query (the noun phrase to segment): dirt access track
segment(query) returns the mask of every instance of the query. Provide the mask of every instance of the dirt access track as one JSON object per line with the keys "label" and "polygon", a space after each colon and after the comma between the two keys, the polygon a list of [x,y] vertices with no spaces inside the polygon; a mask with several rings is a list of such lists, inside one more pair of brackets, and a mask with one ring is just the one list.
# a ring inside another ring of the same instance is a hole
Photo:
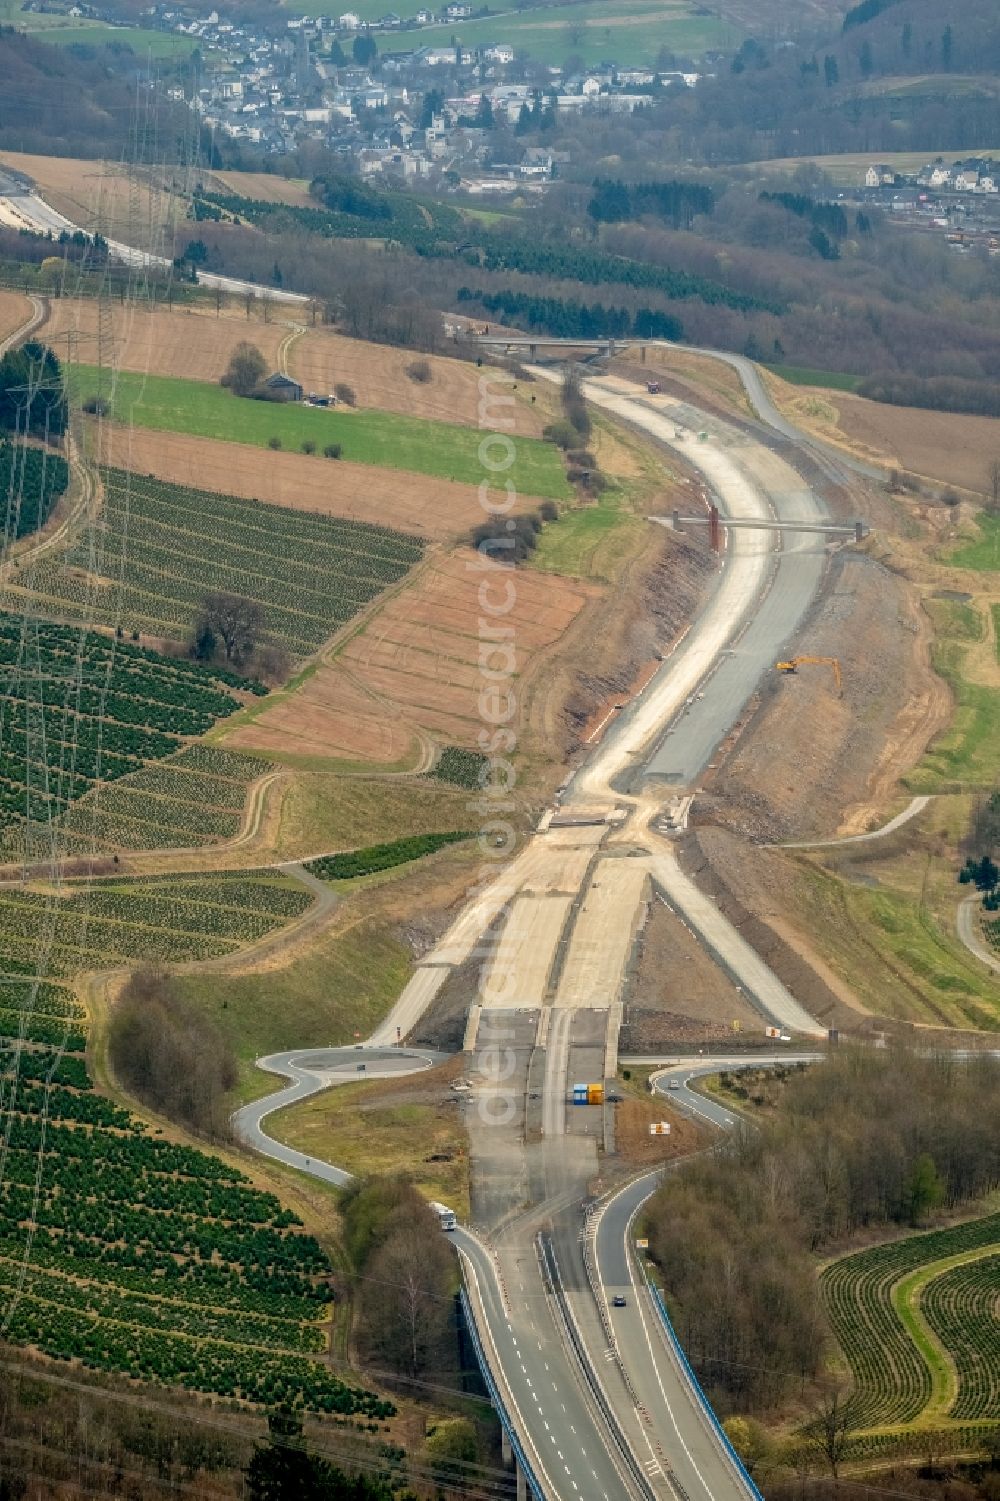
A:
{"label": "dirt access track", "polygon": [[[237,345],[247,340],[259,349],[271,370],[283,369],[309,391],[331,393],[340,381],[354,389],[357,406],[397,412],[407,416],[485,428],[497,414],[514,425],[499,429],[515,436],[538,436],[546,419],[532,408],[528,389],[521,383],[517,397],[500,406],[497,398],[511,397],[515,378],[498,370],[487,372],[491,397],[488,413],[480,410],[483,371],[470,362],[359,341],[322,327],[306,327],[288,321],[287,309],[275,308],[266,323],[257,308],[249,319],[244,311],[203,306],[146,307],[128,303],[113,308],[111,349],[103,351],[103,361],[131,371],[215,382],[221,378]],[[80,363],[97,363],[98,304],[92,299],[54,301],[47,334],[59,354],[64,354],[70,339]],[[405,372],[418,361],[426,363],[430,378],[416,381]]]}

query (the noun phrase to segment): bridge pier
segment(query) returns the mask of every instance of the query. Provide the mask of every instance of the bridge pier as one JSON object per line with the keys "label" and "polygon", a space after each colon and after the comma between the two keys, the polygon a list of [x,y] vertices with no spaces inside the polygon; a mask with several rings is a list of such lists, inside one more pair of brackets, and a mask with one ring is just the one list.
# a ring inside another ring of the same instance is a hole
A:
{"label": "bridge pier", "polygon": [[507,1429],[505,1425],[501,1423],[501,1451],[503,1464],[506,1468],[510,1468],[514,1462],[514,1455]]}
{"label": "bridge pier", "polygon": [[526,1477],[519,1463],[516,1467],[516,1501],[527,1501],[527,1488]]}
{"label": "bridge pier", "polygon": [[529,346],[529,356],[533,361],[537,356],[537,344],[531,343]]}

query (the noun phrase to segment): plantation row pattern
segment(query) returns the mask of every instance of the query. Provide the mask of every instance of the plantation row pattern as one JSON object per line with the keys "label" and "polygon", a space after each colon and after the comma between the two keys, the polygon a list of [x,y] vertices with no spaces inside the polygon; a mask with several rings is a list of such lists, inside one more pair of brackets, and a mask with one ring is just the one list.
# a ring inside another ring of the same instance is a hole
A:
{"label": "plantation row pattern", "polygon": [[3,535],[8,543],[36,531],[44,525],[59,498],[68,489],[69,469],[66,459],[46,449],[0,439],[0,506],[4,511]]}
{"label": "plantation row pattern", "polygon": [[[916,1235],[838,1260],[823,1271],[820,1284],[828,1317],[852,1371],[857,1397],[857,1421],[864,1428],[913,1422],[927,1405],[932,1388],[930,1371],[892,1305],[892,1288],[901,1277],[928,1263],[982,1247],[1000,1246],[1000,1214],[934,1232]],[[961,1385],[956,1417],[964,1411]]]}
{"label": "plantation row pattern", "polygon": [[392,1405],[336,1377],[318,1356],[326,1345],[321,1322],[329,1315],[331,1268],[319,1244],[275,1197],[254,1187],[239,1171],[211,1155],[152,1136],[137,1118],[94,1093],[82,1057],[18,1040],[18,1003],[78,1032],[82,1030],[81,1009],[69,991],[20,971],[5,955],[2,997],[11,1018],[0,1041],[0,1071],[9,1141],[0,1189],[0,1300],[8,1341],[33,1346],[48,1356],[145,1380],[268,1405],[284,1401],[376,1421],[392,1414]]}
{"label": "plantation row pattern", "polygon": [[99,584],[90,581],[88,538],[80,538],[60,557],[38,564],[31,588],[58,613],[122,623],[126,629],[169,638],[189,636],[207,593],[215,590],[251,599],[263,607],[265,639],[299,657],[309,654],[388,586],[398,581],[421,556],[420,541],[381,527],[295,511],[267,503],[198,490],[111,468],[104,471],[104,524]]}
{"label": "plantation row pattern", "polygon": [[928,1323],[954,1361],[959,1383],[958,1395],[950,1414],[955,1420],[1000,1419],[1000,1319],[997,1312],[1000,1295],[1000,1256],[999,1252],[954,1268],[933,1279],[922,1294],[921,1306]]}
{"label": "plantation row pattern", "polygon": [[61,896],[47,891],[7,887],[0,889],[0,929],[5,933],[4,948],[22,967],[30,963],[34,953],[44,951],[51,973],[71,974],[123,962],[188,962],[220,957],[266,937],[307,911],[315,898],[303,885],[275,872],[265,872],[255,879],[248,872],[238,881],[207,881],[204,877],[128,882],[107,881],[81,888],[68,887]]}
{"label": "plantation row pattern", "polygon": [[[0,614],[0,854],[10,858],[30,853],[30,824],[43,825],[42,847],[48,850],[49,825],[101,784],[102,795],[110,796],[104,785],[140,771],[148,763],[177,751],[188,737],[198,736],[241,707],[235,688],[246,694],[265,693],[263,686],[220,669],[164,658],[143,648],[82,629]],[[92,832],[85,818],[76,825],[76,832]]]}

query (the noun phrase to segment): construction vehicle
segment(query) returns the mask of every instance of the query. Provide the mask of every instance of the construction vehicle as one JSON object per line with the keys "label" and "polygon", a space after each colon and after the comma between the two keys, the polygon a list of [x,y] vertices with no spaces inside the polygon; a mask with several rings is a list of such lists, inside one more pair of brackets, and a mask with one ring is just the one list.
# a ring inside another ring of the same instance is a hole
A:
{"label": "construction vehicle", "polygon": [[784,674],[795,674],[801,665],[828,665],[832,670],[838,694],[842,694],[842,674],[839,660],[834,658],[808,655],[801,655],[786,661],[779,661],[774,665],[777,671]]}
{"label": "construction vehicle", "polygon": [[659,381],[653,380],[647,381],[647,392],[650,394],[660,394],[661,387]]}

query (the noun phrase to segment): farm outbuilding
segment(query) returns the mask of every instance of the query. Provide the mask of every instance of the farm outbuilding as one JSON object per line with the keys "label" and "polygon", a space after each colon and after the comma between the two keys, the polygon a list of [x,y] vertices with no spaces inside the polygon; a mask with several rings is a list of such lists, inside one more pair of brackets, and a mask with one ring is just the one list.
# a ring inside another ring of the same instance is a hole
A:
{"label": "farm outbuilding", "polygon": [[291,402],[299,402],[303,400],[304,391],[302,385],[280,372],[271,375],[263,383],[265,390],[271,395],[273,399]]}

